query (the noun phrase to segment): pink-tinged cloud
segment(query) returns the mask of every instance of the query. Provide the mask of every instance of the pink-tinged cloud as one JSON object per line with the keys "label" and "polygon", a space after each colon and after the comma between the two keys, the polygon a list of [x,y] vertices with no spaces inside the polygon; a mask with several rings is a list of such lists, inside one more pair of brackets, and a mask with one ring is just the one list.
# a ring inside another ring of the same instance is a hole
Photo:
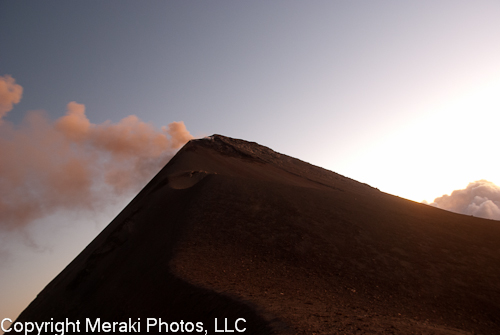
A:
{"label": "pink-tinged cloud", "polygon": [[71,101],[67,106],[67,114],[52,122],[43,111],[30,111],[21,124],[16,126],[8,122],[0,123],[0,228],[11,229],[24,226],[32,220],[54,213],[58,210],[99,209],[120,195],[137,193],[161,167],[165,165],[179,147],[193,138],[187,130],[183,122],[173,122],[160,130],[132,115],[126,117],[117,123],[108,121],[101,124],[92,124],[85,114],[85,106]]}
{"label": "pink-tinged cloud", "polygon": [[465,189],[453,191],[450,195],[443,195],[442,197],[436,198],[431,205],[437,207],[458,213],[497,220],[500,220],[500,187],[486,180],[481,180],[470,183]]}
{"label": "pink-tinged cloud", "polygon": [[13,105],[19,103],[22,97],[23,89],[20,85],[16,84],[14,79],[8,75],[0,76],[0,121],[7,113],[13,109]]}
{"label": "pink-tinged cloud", "polygon": [[66,115],[57,120],[55,124],[56,128],[62,132],[67,138],[73,141],[78,141],[82,140],[86,137],[91,125],[88,119],[85,114],[85,107],[83,104],[79,104],[75,102],[70,102],[67,106],[67,111]]}

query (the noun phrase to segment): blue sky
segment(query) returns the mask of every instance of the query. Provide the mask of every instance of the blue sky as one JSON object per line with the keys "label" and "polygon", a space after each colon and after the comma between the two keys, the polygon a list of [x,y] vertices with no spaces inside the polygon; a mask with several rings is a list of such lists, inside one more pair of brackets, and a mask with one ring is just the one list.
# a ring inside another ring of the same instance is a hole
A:
{"label": "blue sky", "polygon": [[[116,124],[131,114],[158,129],[176,121],[183,121],[189,134],[199,137],[216,133],[257,142],[273,149],[345,175],[393,194],[416,201],[428,201],[480,179],[499,184],[498,159],[498,117],[500,109],[500,7],[499,1],[237,1],[104,1],[4,1],[0,3],[0,76],[9,75],[23,88],[22,99],[2,119],[19,130],[28,111],[43,110],[51,123],[66,115],[68,103],[73,101],[85,106],[85,114],[92,124]],[[11,260],[0,264],[11,269],[10,280],[0,278],[1,285],[10,289],[15,281],[27,273],[33,253],[46,255],[37,264],[60,258],[60,262],[33,289],[32,296],[103,227],[130,198],[130,193],[117,203],[99,212],[87,212],[92,228],[56,225],[70,216],[83,223],[85,218],[68,208],[53,214],[51,224],[45,216],[21,232],[8,231],[3,236],[21,235],[19,245],[11,241],[6,248]],[[58,242],[42,236],[43,225],[50,225],[61,236]],[[0,313],[19,313],[19,309],[0,306]],[[26,245],[32,242],[45,252],[34,252]],[[69,243],[76,235],[85,237],[78,242]],[[19,305],[27,304],[31,298],[24,297]],[[13,267],[16,259],[25,266]]]}
{"label": "blue sky", "polygon": [[[363,2],[358,3],[317,1],[307,4],[300,2],[187,2],[151,1],[147,3],[128,1],[80,2],[4,2],[1,16],[2,46],[0,73],[12,75],[24,89],[23,99],[5,118],[18,123],[28,110],[43,109],[54,119],[64,115],[67,102],[74,101],[86,105],[86,113],[92,122],[117,121],[127,115],[135,114],[143,120],[159,126],[182,120],[194,137],[217,133],[256,141],[280,151],[325,167],[384,189],[384,181],[358,171],[364,163],[358,161],[368,150],[369,144],[384,147],[396,130],[432,119],[433,110],[499,78],[498,4],[494,2],[443,1],[402,3],[397,1]],[[429,199],[454,189],[449,183],[438,190],[412,194],[404,185],[384,190],[419,201]],[[429,134],[436,141],[443,140],[438,134]]]}

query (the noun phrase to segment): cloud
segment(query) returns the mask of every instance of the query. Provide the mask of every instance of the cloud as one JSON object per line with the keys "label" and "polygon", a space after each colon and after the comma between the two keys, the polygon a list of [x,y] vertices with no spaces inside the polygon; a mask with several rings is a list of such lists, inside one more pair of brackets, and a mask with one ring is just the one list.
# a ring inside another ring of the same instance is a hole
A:
{"label": "cloud", "polygon": [[21,99],[22,95],[23,89],[20,85],[16,84],[14,79],[8,75],[0,76],[0,123],[2,122],[1,120],[7,113],[13,109],[13,105],[19,103]]}
{"label": "cloud", "polygon": [[492,219],[496,220],[500,220],[500,187],[486,180],[480,180],[471,183],[464,189],[454,191],[449,195],[444,195],[436,199],[430,205],[458,213]]}
{"label": "cloud", "polygon": [[[119,196],[133,194],[139,191],[185,142],[193,138],[186,128],[183,122],[173,122],[160,129],[142,121],[135,115],[127,116],[117,123],[108,121],[101,124],[92,124],[85,114],[85,105],[70,101],[65,115],[52,122],[43,111],[33,111],[28,113],[20,125],[14,125],[8,121],[0,124],[0,229],[14,229],[25,226],[31,221],[54,213],[60,210],[99,209],[104,207]],[[2,101],[11,101],[10,106],[19,100],[2,98]],[[9,77],[6,81],[13,85],[14,80]],[[22,93],[22,88],[14,90]]]}

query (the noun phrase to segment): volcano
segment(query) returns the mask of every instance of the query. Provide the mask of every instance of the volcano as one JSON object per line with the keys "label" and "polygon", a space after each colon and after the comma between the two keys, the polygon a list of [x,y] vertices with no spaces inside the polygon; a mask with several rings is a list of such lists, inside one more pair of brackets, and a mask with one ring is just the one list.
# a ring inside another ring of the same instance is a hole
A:
{"label": "volcano", "polygon": [[[212,334],[219,332],[258,334],[500,334],[500,222],[457,214],[387,194],[367,185],[274,151],[259,144],[217,135],[188,142],[109,225],[56,277],[18,317],[17,322],[82,322],[79,332],[70,327],[64,333],[195,333]],[[57,333],[46,328],[40,333]]]}

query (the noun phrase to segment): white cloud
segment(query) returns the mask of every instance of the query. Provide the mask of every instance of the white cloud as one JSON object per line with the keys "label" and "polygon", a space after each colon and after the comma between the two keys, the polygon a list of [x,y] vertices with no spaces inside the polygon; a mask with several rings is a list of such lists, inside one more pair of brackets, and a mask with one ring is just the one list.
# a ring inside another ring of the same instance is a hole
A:
{"label": "white cloud", "polygon": [[435,199],[431,205],[436,207],[463,214],[498,220],[500,220],[500,187],[489,181],[485,180],[481,180],[470,183],[465,189],[455,190],[449,195],[444,195]]}

